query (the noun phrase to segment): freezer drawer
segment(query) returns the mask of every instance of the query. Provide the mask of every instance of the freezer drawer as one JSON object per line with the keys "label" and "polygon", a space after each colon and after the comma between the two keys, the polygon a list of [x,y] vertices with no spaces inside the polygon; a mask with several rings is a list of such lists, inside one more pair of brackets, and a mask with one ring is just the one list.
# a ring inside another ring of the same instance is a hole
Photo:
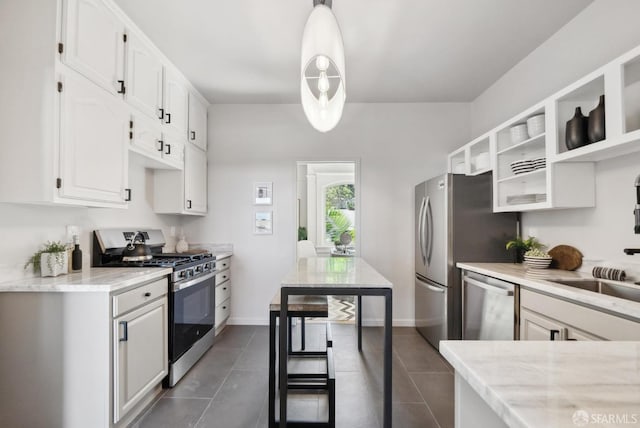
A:
{"label": "freezer drawer", "polygon": [[416,329],[425,339],[439,350],[439,340],[447,340],[447,300],[448,288],[426,281],[416,277],[415,280],[415,311]]}
{"label": "freezer drawer", "polygon": [[514,284],[490,277],[469,272],[463,272],[462,282],[463,290],[463,340],[512,340],[517,339],[517,301],[518,287]]}

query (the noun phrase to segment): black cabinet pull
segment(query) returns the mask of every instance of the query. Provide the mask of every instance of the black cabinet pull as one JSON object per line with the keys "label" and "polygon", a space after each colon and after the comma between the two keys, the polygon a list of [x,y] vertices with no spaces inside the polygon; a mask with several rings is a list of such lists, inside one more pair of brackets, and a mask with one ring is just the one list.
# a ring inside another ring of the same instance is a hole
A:
{"label": "black cabinet pull", "polygon": [[159,118],[160,120],[164,119],[165,113],[165,112],[163,108],[159,108]]}
{"label": "black cabinet pull", "polygon": [[162,152],[163,150],[164,152],[164,141],[162,140],[158,140],[159,145],[160,143],[160,148],[159,146],[158,151]]}
{"label": "black cabinet pull", "polygon": [[223,290],[227,290],[227,287],[223,287]]}
{"label": "black cabinet pull", "polygon": [[129,188],[125,189],[126,196],[125,197],[125,201],[131,201],[131,190],[132,189]]}
{"label": "black cabinet pull", "polygon": [[223,306],[223,309],[227,309],[227,307],[225,306]]}
{"label": "black cabinet pull", "polygon": [[551,341],[555,341],[556,334],[559,334],[560,332],[559,330],[553,329],[554,330],[550,330],[550,339]]}
{"label": "black cabinet pull", "polygon": [[165,116],[166,116],[166,120],[165,122],[166,124],[170,124],[171,122],[171,115],[170,113],[166,113]]}
{"label": "black cabinet pull", "polygon": [[144,297],[149,297],[151,296],[151,292],[145,292],[144,295]]}
{"label": "black cabinet pull", "polygon": [[196,139],[196,133],[195,131],[191,131],[191,139],[192,141]]}
{"label": "black cabinet pull", "polygon": [[119,339],[120,342],[123,342],[128,341],[128,325],[127,321],[120,321],[119,323],[123,328],[123,336],[120,338]]}
{"label": "black cabinet pull", "polygon": [[166,144],[166,149],[165,153],[166,155],[170,155],[171,153],[171,146],[170,144]]}
{"label": "black cabinet pull", "polygon": [[192,202],[191,200],[187,200],[187,209],[191,209],[192,207]]}
{"label": "black cabinet pull", "polygon": [[119,80],[117,81],[120,85],[120,89],[116,93],[125,94],[126,90],[124,83],[125,83],[124,80]]}

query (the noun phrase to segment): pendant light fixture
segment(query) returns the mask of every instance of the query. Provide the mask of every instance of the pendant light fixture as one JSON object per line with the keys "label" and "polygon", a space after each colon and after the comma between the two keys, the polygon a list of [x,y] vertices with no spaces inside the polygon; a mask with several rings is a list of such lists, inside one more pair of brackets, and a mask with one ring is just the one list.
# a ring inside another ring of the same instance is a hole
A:
{"label": "pendant light fixture", "polygon": [[331,0],[313,0],[314,7],[305,25],[302,40],[301,69],[301,101],[306,117],[314,128],[321,132],[327,132],[334,128],[340,120],[346,98],[345,79],[345,63],[344,48],[340,31],[336,18],[331,9]]}

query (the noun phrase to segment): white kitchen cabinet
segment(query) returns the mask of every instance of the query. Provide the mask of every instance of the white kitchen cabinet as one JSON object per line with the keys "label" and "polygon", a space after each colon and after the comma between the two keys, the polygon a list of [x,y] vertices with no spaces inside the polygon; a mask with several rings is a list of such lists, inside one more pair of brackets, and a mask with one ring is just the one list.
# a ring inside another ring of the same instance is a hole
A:
{"label": "white kitchen cabinet", "polygon": [[130,151],[142,156],[142,163],[145,167],[153,169],[183,169],[184,165],[184,144],[181,138],[169,133],[163,133],[161,129],[161,125],[154,120],[140,114],[132,115],[130,124],[131,130],[130,136],[131,138]]}
{"label": "white kitchen cabinet", "polygon": [[148,303],[144,303],[144,295],[140,292],[140,304],[133,310],[113,320],[114,345],[114,423],[116,423],[128,412],[168,374],[168,306],[166,296],[166,282],[164,282],[165,293],[159,298]]}
{"label": "white kitchen cabinet", "polygon": [[128,165],[127,149],[129,132],[129,115],[123,103],[80,75],[70,72],[61,78],[60,107],[60,147],[59,151],[60,173],[57,185],[60,198],[109,203],[116,205],[126,206],[127,195]]}
{"label": "white kitchen cabinet", "polygon": [[124,43],[125,25],[109,7],[101,0],[64,0],[63,11],[63,24],[64,44],[62,48],[62,58],[63,62],[112,94],[124,93]]}
{"label": "white kitchen cabinet", "polygon": [[550,340],[552,330],[556,330],[555,340],[640,340],[640,320],[634,321],[603,312],[595,308],[582,305],[526,289],[521,288],[520,297],[520,340]]}
{"label": "white kitchen cabinet", "polygon": [[215,335],[220,334],[226,325],[226,323],[230,315],[231,303],[231,291],[232,287],[230,265],[231,257],[227,257],[222,259],[216,259],[215,265],[217,273],[215,277],[215,302],[216,306],[215,311]]}
{"label": "white kitchen cabinet", "polygon": [[204,151],[207,151],[207,106],[202,103],[199,99],[198,96],[193,93],[189,93],[189,113],[188,117],[189,127],[188,140]]}
{"label": "white kitchen cabinet", "polygon": [[180,135],[187,136],[187,131],[188,113],[189,103],[188,90],[183,78],[178,74],[169,68],[165,68],[164,77],[164,93],[163,91],[164,103],[163,120],[167,128]]}
{"label": "white kitchen cabinet", "polygon": [[156,170],[154,174],[154,212],[162,214],[179,214],[204,215],[207,211],[207,153],[190,144],[185,144],[184,149],[184,169],[180,171],[174,171]]}
{"label": "white kitchen cabinet", "polygon": [[134,33],[128,36],[126,62],[127,73],[126,86],[126,94],[125,99],[129,104],[157,122],[160,120],[163,104],[163,62],[149,45]]}

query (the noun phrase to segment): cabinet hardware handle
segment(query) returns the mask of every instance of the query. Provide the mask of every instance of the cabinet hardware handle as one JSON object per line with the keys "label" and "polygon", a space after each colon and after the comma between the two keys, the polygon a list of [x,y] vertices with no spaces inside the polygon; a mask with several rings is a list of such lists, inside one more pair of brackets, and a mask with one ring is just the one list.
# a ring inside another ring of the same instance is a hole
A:
{"label": "cabinet hardware handle", "polygon": [[191,140],[195,140],[196,138],[196,133],[195,131],[191,131]]}
{"label": "cabinet hardware handle", "polygon": [[223,306],[223,309],[227,309],[227,307],[225,306]]}
{"label": "cabinet hardware handle", "polygon": [[223,290],[227,290],[227,287],[223,287]]}
{"label": "cabinet hardware handle", "polygon": [[187,208],[190,209],[192,208],[192,202],[191,200],[187,200]]}
{"label": "cabinet hardware handle", "polygon": [[565,340],[572,341],[577,341],[577,339],[573,338],[568,338]]}
{"label": "cabinet hardware handle", "polygon": [[164,119],[165,112],[163,108],[160,108],[158,109],[160,114],[159,113],[159,118],[160,120]]}
{"label": "cabinet hardware handle", "polygon": [[125,201],[131,201],[131,190],[132,189],[129,188],[125,189],[126,196],[125,197]]}
{"label": "cabinet hardware handle", "polygon": [[559,334],[560,332],[559,330],[555,329],[551,330],[550,331],[550,339],[551,341],[555,341],[556,334]]}
{"label": "cabinet hardware handle", "polygon": [[165,116],[166,116],[166,120],[165,122],[166,124],[170,124],[171,122],[171,115],[170,113],[166,113]]}
{"label": "cabinet hardware handle", "polygon": [[163,150],[164,152],[164,141],[162,140],[158,140],[159,145],[160,143],[160,148],[159,146],[158,151],[162,152]]}
{"label": "cabinet hardware handle", "polygon": [[166,155],[170,155],[171,153],[171,146],[170,144],[166,144],[166,149],[165,153]]}
{"label": "cabinet hardware handle", "polygon": [[144,295],[144,297],[149,297],[151,296],[151,292],[145,292]]}
{"label": "cabinet hardware handle", "polygon": [[128,341],[128,325],[127,321],[120,321],[119,324],[120,325],[123,327],[123,336],[120,338],[119,339],[120,342],[123,342]]}
{"label": "cabinet hardware handle", "polygon": [[126,91],[125,84],[124,86],[125,81],[123,80],[119,80],[117,81],[120,85],[120,89],[116,92],[124,95]]}

